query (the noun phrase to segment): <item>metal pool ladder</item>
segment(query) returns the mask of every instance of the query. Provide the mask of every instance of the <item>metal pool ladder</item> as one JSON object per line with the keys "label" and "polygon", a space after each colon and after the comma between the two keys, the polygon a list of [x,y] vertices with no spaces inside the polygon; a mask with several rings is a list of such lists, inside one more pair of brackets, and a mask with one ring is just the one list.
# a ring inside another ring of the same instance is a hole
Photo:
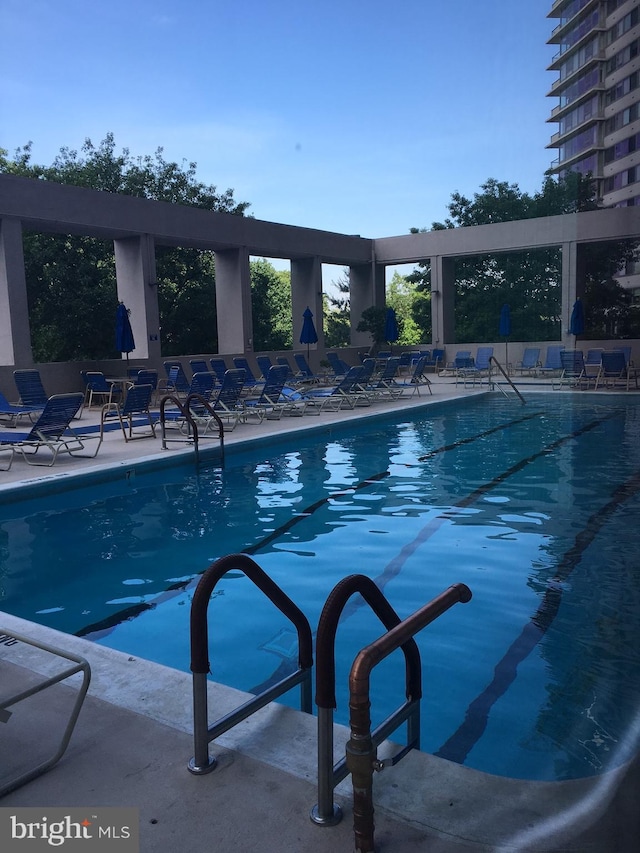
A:
{"label": "metal pool ladder", "polygon": [[[160,416],[162,443],[162,448],[166,449],[169,442],[193,443],[196,457],[196,463],[199,463],[199,435],[197,422],[192,413],[191,404],[194,402],[208,413],[209,417],[216,423],[221,450],[224,457],[224,424],[209,402],[200,393],[192,392],[187,397],[184,403],[177,397],[173,395],[165,395],[160,402]],[[187,426],[187,433],[180,437],[167,437],[166,403],[168,402],[177,407]]]}
{"label": "metal pool ladder", "polygon": [[[191,773],[200,775],[213,771],[217,760],[209,755],[208,743],[300,683],[301,689],[301,711],[312,713],[311,678],[313,660],[312,649],[313,643],[310,625],[302,612],[264,571],[247,554],[234,554],[220,558],[205,571],[196,588],[191,605],[191,670],[193,674],[194,742],[194,755],[187,766]],[[209,602],[216,584],[224,574],[233,569],[242,571],[295,626],[298,636],[298,669],[209,726],[208,718],[207,676],[209,672],[207,611]]]}
{"label": "metal pool ladder", "polygon": [[[420,747],[421,660],[414,635],[458,602],[465,603],[472,598],[471,592],[465,584],[456,583],[402,621],[383,594],[371,579],[362,575],[352,575],[339,582],[329,596],[321,614],[317,633],[316,700],[318,707],[318,802],[311,812],[311,821],[323,826],[333,826],[342,819],[341,808],[333,802],[333,790],[350,772],[352,777],[355,848],[362,853],[374,852],[373,793],[373,774],[387,766],[395,765],[413,749]],[[335,636],[340,616],[348,599],[358,591],[387,628],[387,632],[359,652],[355,659],[349,676],[350,738],[346,747],[346,758],[333,765],[333,711],[336,706],[335,689]],[[371,732],[369,689],[371,671],[376,665],[400,647],[404,653],[406,670],[406,702]],[[407,724],[407,744],[394,757],[379,761],[375,748],[406,720]]]}

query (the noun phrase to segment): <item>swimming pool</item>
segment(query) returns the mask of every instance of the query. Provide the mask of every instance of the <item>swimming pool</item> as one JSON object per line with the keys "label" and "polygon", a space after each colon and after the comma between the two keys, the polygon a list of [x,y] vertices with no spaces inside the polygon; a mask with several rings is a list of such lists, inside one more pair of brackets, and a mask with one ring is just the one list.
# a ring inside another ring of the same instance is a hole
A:
{"label": "swimming pool", "polygon": [[[437,407],[399,419],[336,427],[261,448],[231,450],[223,469],[163,471],[68,492],[47,501],[24,501],[0,508],[0,578],[3,610],[68,632],[84,634],[108,646],[185,670],[189,667],[188,606],[198,576],[216,556],[248,551],[303,610],[314,628],[329,590],[344,576],[358,571],[375,579],[402,618],[455,581],[467,583],[474,595],[470,604],[453,609],[419,635],[424,674],[422,749],[491,773],[530,779],[563,779],[591,775],[615,764],[640,699],[638,494],[640,487],[640,409],[634,396],[530,395],[527,407],[499,397]],[[241,574],[230,572],[217,589],[209,611],[213,678],[245,690],[256,690],[292,665],[297,655],[292,630]],[[381,633],[377,619],[354,598],[337,632],[337,722],[348,720],[346,682],[349,667],[357,651]],[[371,713],[376,724],[402,700],[404,668],[398,652],[374,672]]]}

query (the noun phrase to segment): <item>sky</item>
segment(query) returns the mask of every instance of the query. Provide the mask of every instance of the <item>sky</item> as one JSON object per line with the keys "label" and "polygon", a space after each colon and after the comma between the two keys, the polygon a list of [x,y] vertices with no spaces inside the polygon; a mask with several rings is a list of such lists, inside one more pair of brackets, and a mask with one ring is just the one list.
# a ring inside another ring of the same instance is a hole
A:
{"label": "sky", "polygon": [[182,164],[196,161],[198,179],[223,191],[232,187],[236,201],[250,202],[249,213],[259,219],[375,238],[405,234],[446,218],[452,192],[471,197],[489,177],[518,184],[524,192],[538,191],[555,152],[545,148],[555,127],[545,122],[556,102],[546,96],[556,75],[546,71],[555,49],[545,44],[556,21],[546,17],[552,0],[394,0],[139,0],[96,2],[81,0],[0,0],[0,146],[13,155],[17,147],[32,141],[33,162],[49,165],[62,146],[79,150],[87,137],[97,144],[111,131],[118,149],[128,148],[133,156],[152,154],[161,146],[165,159]]}

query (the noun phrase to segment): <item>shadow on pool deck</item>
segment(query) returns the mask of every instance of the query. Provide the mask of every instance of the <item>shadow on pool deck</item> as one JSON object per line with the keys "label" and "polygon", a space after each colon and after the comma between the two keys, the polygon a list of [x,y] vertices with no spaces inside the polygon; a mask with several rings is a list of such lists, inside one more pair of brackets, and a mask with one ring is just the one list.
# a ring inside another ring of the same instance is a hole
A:
{"label": "shadow on pool deck", "polygon": [[[24,633],[86,656],[92,666],[92,683],[67,753],[51,771],[0,799],[0,807],[125,806],[140,809],[140,851],[239,853],[254,851],[295,851],[301,853],[349,851],[354,847],[349,776],[335,793],[346,815],[334,828],[319,828],[309,821],[309,811],[316,802],[315,719],[279,705],[271,705],[220,738],[211,748],[220,764],[211,774],[196,778],[185,769],[193,750],[191,732],[191,680],[188,675],[0,613],[0,628]],[[592,779],[560,783],[526,782],[489,776],[422,753],[411,753],[401,764],[375,775],[376,846],[380,853],[414,851],[445,853],[503,851],[599,853],[637,853],[640,828],[637,806],[640,783],[640,762]],[[0,725],[1,775],[33,759],[33,750],[47,749],[74,688],[58,685],[18,705],[9,723]],[[160,452],[158,439],[125,444],[120,434],[111,434],[96,460],[65,460],[51,469],[33,469],[18,461],[0,482],[9,483],[62,475],[96,466],[130,465],[134,459]],[[24,646],[0,646],[2,693],[29,671],[39,669]],[[318,426],[318,417],[237,428],[229,437],[231,442],[299,426]],[[239,692],[211,683],[210,712],[217,717],[239,703]],[[421,398],[419,405],[470,392],[439,383],[432,398]],[[342,754],[346,731],[336,726],[336,759]]]}

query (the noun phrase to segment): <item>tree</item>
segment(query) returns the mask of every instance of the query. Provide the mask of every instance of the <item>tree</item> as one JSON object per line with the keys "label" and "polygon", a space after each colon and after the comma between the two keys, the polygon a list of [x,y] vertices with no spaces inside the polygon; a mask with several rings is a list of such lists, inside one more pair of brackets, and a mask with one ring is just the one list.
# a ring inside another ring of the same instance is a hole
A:
{"label": "tree", "polygon": [[[455,310],[456,343],[484,342],[496,340],[501,304],[510,303],[513,337],[522,341],[559,339],[560,335],[561,287],[561,252],[558,247],[546,249],[457,258],[455,262],[456,295]],[[571,173],[560,179],[546,175],[541,190],[533,195],[522,192],[517,185],[489,178],[471,200],[455,192],[449,207],[450,216],[443,222],[432,222],[432,230],[494,223],[597,209],[594,183],[590,176]],[[634,258],[634,246],[629,244],[592,245],[580,248],[585,260],[583,285],[585,293],[585,309],[594,327],[623,330],[619,315],[628,298],[612,276],[620,265]],[[416,287],[416,294],[430,293],[430,264],[426,260],[407,277]],[[618,317],[617,324],[605,321],[605,315]],[[412,309],[415,317],[421,310],[419,304]]]}
{"label": "tree", "polygon": [[383,307],[371,306],[362,312],[361,319],[358,324],[357,331],[362,332],[369,332],[372,338],[373,345],[372,349],[375,351],[382,345],[386,343],[385,336],[385,321],[386,311]]}
{"label": "tree", "polygon": [[345,347],[349,346],[351,329],[350,316],[350,285],[348,271],[344,270],[338,279],[331,283],[335,289],[335,293],[325,293],[323,297],[323,307],[325,338],[325,345],[329,348]]}
{"label": "tree", "polygon": [[[116,357],[113,326],[104,319],[114,317],[117,301],[113,244],[95,238],[31,233],[24,236],[25,267],[34,357],[36,361],[60,361]],[[113,133],[109,133],[97,147],[87,138],[80,152],[62,147],[50,167],[31,163],[31,143],[17,149],[12,160],[4,149],[0,149],[0,173],[53,181],[240,215],[244,215],[249,203],[235,202],[232,189],[218,194],[216,187],[197,181],[195,162],[182,166],[165,160],[160,147],[153,156],[133,157],[127,147],[117,154]],[[156,255],[162,348],[164,355],[213,350],[217,347],[213,257],[211,253],[190,249],[159,247]]]}
{"label": "tree", "polygon": [[253,328],[253,346],[255,351],[291,349],[292,343],[291,290],[289,271],[277,271],[267,259],[253,260],[250,265],[252,300]]}
{"label": "tree", "polygon": [[387,288],[386,297],[387,306],[393,308],[397,316],[399,329],[398,345],[406,347],[420,343],[424,337],[422,329],[416,321],[413,309],[416,299],[422,296],[416,293],[417,285],[395,271],[390,283]]}

